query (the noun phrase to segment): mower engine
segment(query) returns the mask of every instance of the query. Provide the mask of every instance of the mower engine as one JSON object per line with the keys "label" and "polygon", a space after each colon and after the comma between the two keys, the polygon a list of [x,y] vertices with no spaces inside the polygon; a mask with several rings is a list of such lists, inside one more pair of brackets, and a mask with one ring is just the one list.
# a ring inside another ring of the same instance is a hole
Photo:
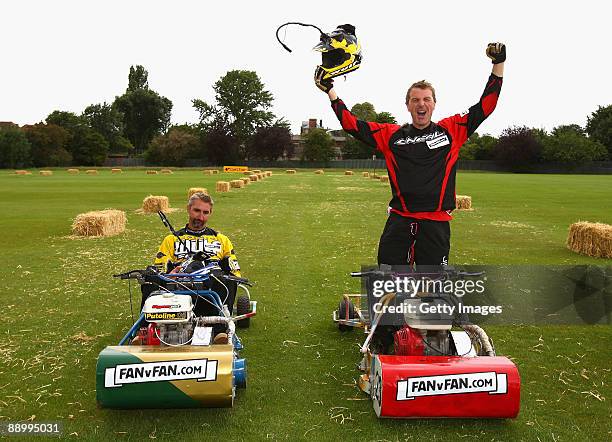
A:
{"label": "mower engine", "polygon": [[183,345],[189,342],[193,334],[193,307],[192,300],[190,295],[183,295],[165,292],[153,292],[145,302],[143,309],[144,319],[149,323],[148,327],[140,330],[139,334],[141,341],[144,345]]}

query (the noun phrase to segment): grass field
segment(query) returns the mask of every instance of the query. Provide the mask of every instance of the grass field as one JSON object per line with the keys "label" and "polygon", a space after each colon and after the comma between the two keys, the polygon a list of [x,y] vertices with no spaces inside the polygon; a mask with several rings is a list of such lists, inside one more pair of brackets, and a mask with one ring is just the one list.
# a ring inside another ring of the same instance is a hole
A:
{"label": "grass field", "polygon": [[[16,176],[0,170],[0,226],[3,232],[1,293],[4,315],[0,323],[0,420],[63,421],[64,435],[92,440],[126,439],[211,440],[462,440],[611,440],[612,328],[608,326],[499,326],[488,328],[500,353],[514,359],[522,378],[521,415],[515,420],[429,420],[395,421],[377,419],[369,400],[356,387],[359,333],[339,334],[330,318],[341,293],[359,292],[359,281],[347,277],[362,264],[373,264],[389,197],[388,185],[335,171],[320,175],[300,170],[296,176],[277,171],[265,181],[225,194],[215,194],[215,212],[209,224],[231,237],[245,275],[257,283],[251,294],[259,301],[258,315],[242,336],[249,370],[247,390],[240,391],[233,409],[115,411],[98,409],[95,400],[95,368],[97,353],[106,346],[116,344],[131,324],[128,284],[113,279],[110,274],[147,265],[167,232],[157,217],[135,214],[145,195],[168,195],[172,207],[183,207],[188,187],[214,188],[215,180],[235,175],[207,176],[198,171],[178,170],[172,175],[145,175],[144,170],[131,170],[115,176],[105,169],[98,176],[74,175],[56,169],[54,176]],[[574,254],[565,248],[568,224],[581,220],[612,223],[612,176],[534,175],[459,173],[457,193],[471,195],[476,210],[454,213],[451,264],[573,264],[580,263],[605,264],[600,260]],[[70,224],[78,213],[106,208],[122,209],[128,213],[128,232],[111,238],[71,239]],[[183,224],[186,215],[181,211],[169,215],[175,227]]]}

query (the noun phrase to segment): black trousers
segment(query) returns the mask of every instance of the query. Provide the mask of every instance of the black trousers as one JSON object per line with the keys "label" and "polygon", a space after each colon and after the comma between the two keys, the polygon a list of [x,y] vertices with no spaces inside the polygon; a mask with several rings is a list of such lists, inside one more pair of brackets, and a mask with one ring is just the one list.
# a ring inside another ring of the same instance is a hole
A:
{"label": "black trousers", "polygon": [[399,265],[417,265],[432,266],[447,265],[450,248],[450,223],[446,221],[436,221],[411,218],[404,217],[394,213],[390,213],[380,239],[378,251],[378,264]]}

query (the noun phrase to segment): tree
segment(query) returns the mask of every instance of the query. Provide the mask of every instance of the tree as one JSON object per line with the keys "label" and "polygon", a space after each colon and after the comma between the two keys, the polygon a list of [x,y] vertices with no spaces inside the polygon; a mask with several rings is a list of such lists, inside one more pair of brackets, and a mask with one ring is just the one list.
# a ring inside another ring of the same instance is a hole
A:
{"label": "tree", "polygon": [[315,128],[309,130],[305,137],[304,144],[304,149],[302,155],[302,160],[317,162],[327,162],[335,157],[335,152],[333,148],[334,144],[333,138],[324,130],[319,128]]}
{"label": "tree", "polygon": [[134,148],[129,140],[122,135],[124,130],[123,115],[117,108],[105,102],[102,104],[89,105],[82,113],[81,118],[88,126],[102,135],[109,144],[109,151],[112,153],[128,153]]}
{"label": "tree", "polygon": [[73,165],[94,166],[98,166],[103,165],[107,155],[109,147],[108,141],[99,133],[87,125],[86,119],[71,112],[59,111],[53,111],[46,119],[47,124],[57,125],[66,130],[69,136],[64,148],[71,154]]}
{"label": "tree", "polygon": [[474,160],[489,160],[493,158],[493,151],[497,142],[496,138],[487,134],[480,136],[475,132],[461,148],[459,152],[459,159]]}
{"label": "tree", "polygon": [[31,146],[25,134],[17,127],[7,127],[5,128],[0,128],[0,168],[14,168],[27,167],[30,163],[31,159],[30,156]]}
{"label": "tree", "polygon": [[384,112],[382,112],[378,113],[375,120],[378,123],[384,123],[397,124],[397,120],[396,119],[391,113],[382,111]]}
{"label": "tree", "polygon": [[285,126],[279,125],[280,126],[262,127],[257,129],[249,144],[249,158],[266,160],[270,161],[274,161],[281,157],[286,156],[291,145],[291,134],[289,128]]}
{"label": "tree", "polygon": [[63,127],[56,125],[39,123],[35,125],[27,125],[22,128],[27,138],[31,145],[31,155],[33,164],[37,167],[50,166],[66,166],[71,164],[72,156],[65,148],[71,135]]}
{"label": "tree", "polygon": [[605,107],[599,106],[598,109],[587,118],[586,131],[590,137],[604,145],[607,149],[610,158],[612,158],[612,104]]}
{"label": "tree", "polygon": [[122,96],[116,97],[113,107],[123,114],[124,131],[126,136],[135,147],[137,152],[143,152],[155,135],[166,132],[170,124],[172,102],[167,98],[161,96],[156,92],[148,88],[148,73],[141,65],[131,67],[128,79],[128,88]]}
{"label": "tree", "polygon": [[531,128],[514,126],[506,129],[502,132],[496,145],[493,154],[496,161],[501,165],[508,168],[513,171],[525,171],[530,169],[536,163],[541,159],[542,144],[538,141]]}
{"label": "tree", "polygon": [[240,147],[238,139],[234,136],[226,129],[222,127],[212,127],[207,133],[205,137],[205,146],[208,162],[215,165],[229,165],[238,163],[241,158],[239,150]]}
{"label": "tree", "polygon": [[558,127],[553,130],[551,136],[547,137],[543,144],[542,157],[544,161],[564,163],[573,166],[577,166],[592,161],[602,160],[607,158],[608,152],[604,145],[592,139],[586,137],[584,130],[578,125],[573,124]]}
{"label": "tree", "polygon": [[74,165],[91,166],[102,166],[106,160],[109,148],[109,143],[100,133],[86,126],[82,126],[73,134],[73,138],[70,144],[73,145],[72,153]]}
{"label": "tree", "polygon": [[232,135],[236,137],[241,145],[246,146],[250,138],[255,132],[258,127],[270,126],[274,118],[274,114],[268,110],[272,107],[273,95],[264,89],[264,86],[255,71],[234,70],[228,72],[214,84],[216,105],[209,104],[199,99],[193,99],[193,105],[200,114],[200,123],[205,127],[209,127],[215,119],[227,121]]}
{"label": "tree", "polygon": [[190,130],[180,127],[174,127],[169,130],[167,134],[156,136],[152,141],[149,148],[145,154],[148,161],[155,164],[174,166],[183,166],[186,159],[192,156],[197,150],[199,146],[199,137]]}

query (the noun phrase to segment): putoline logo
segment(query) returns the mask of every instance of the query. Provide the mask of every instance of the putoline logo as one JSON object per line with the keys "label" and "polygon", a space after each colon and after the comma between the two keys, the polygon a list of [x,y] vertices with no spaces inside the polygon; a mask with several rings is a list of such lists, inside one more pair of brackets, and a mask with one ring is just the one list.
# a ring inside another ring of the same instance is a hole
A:
{"label": "putoline logo", "polygon": [[507,377],[506,373],[486,372],[473,373],[446,375],[415,377],[397,382],[397,401],[416,399],[416,397],[469,393],[487,392],[490,394],[503,394],[507,393]]}
{"label": "putoline logo", "polygon": [[201,381],[216,381],[218,361],[205,359],[194,359],[192,360],[151,362],[150,363],[118,365],[105,370],[105,387],[109,388],[120,387],[125,384],[145,383],[152,382],[194,379]]}

